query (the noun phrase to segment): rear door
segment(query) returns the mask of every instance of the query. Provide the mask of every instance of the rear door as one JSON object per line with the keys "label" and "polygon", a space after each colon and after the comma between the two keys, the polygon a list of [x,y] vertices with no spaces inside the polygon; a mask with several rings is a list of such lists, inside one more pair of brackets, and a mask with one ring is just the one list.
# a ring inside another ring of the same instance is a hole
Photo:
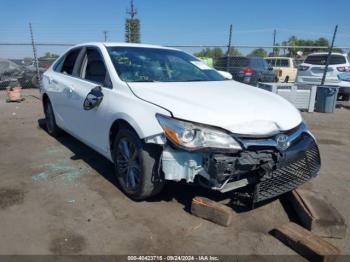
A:
{"label": "rear door", "polygon": [[64,129],[71,132],[73,131],[74,119],[71,114],[70,100],[74,99],[74,94],[73,90],[74,80],[73,74],[77,59],[83,48],[76,48],[71,50],[54,65],[53,71],[47,72],[44,79],[46,88],[52,104],[55,114],[56,120],[58,125]]}

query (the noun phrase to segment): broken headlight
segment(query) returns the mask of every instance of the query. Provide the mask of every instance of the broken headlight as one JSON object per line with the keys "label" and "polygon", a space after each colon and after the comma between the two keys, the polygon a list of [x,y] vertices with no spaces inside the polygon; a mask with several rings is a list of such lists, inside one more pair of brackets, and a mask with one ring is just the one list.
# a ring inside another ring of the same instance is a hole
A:
{"label": "broken headlight", "polygon": [[228,150],[232,150],[236,151],[241,150],[240,144],[229,134],[222,130],[208,126],[203,125],[179,120],[161,115],[157,114],[156,117],[159,123],[163,129],[168,139],[176,145],[187,150],[197,150],[209,148],[212,148]]}

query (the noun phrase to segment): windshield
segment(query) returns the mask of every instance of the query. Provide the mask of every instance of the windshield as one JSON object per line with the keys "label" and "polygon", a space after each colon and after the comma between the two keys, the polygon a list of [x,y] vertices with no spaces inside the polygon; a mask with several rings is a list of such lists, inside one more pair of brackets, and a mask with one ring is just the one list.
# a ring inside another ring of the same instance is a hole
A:
{"label": "windshield", "polygon": [[208,66],[203,62],[197,59],[192,56],[181,51],[165,49],[155,48],[127,47],[108,47],[108,51],[115,68],[121,80],[128,82],[177,82],[200,81],[221,81],[226,79],[216,71]]}

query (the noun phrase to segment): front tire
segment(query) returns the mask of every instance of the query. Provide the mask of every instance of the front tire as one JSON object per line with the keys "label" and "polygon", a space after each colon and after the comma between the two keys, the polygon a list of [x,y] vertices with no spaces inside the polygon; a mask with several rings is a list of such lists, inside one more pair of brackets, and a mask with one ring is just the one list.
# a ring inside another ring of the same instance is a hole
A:
{"label": "front tire", "polygon": [[160,161],[161,149],[158,145],[145,144],[131,128],[124,127],[119,130],[114,141],[113,150],[113,154],[115,170],[118,182],[123,192],[133,200],[143,200],[157,194],[163,189],[164,181],[160,176]]}

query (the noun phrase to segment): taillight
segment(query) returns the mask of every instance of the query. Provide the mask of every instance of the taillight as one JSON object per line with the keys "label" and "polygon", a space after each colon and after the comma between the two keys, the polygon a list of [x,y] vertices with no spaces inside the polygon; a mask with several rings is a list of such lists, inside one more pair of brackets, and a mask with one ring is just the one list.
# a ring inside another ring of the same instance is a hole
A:
{"label": "taillight", "polygon": [[350,72],[350,66],[343,66],[341,67],[337,67],[337,70],[340,72]]}
{"label": "taillight", "polygon": [[299,71],[305,71],[309,69],[309,66],[307,66],[299,65],[298,68]]}
{"label": "taillight", "polygon": [[244,68],[240,70],[239,73],[241,74],[250,75],[254,73],[255,73],[255,69],[254,71],[252,68]]}

